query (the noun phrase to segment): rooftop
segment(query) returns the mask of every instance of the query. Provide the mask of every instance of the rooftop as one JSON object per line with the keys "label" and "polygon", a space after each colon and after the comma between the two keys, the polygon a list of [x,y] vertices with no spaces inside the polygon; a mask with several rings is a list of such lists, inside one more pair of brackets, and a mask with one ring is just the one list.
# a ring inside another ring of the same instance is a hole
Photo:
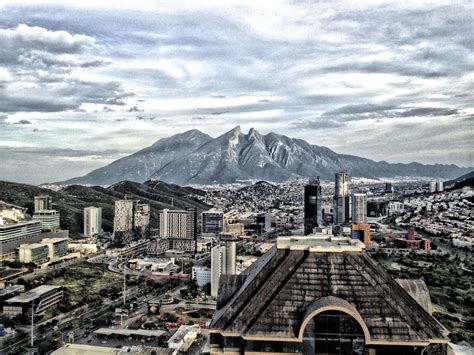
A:
{"label": "rooftop", "polygon": [[389,344],[398,345],[409,344],[422,346],[434,343],[448,343],[447,330],[439,323],[402,287],[384,271],[382,267],[365,252],[362,243],[345,238],[336,238],[325,235],[303,237],[279,238],[277,245],[261,257],[250,267],[239,275],[221,275],[217,309],[213,316],[210,331],[232,336],[239,336],[247,340],[272,340],[302,342],[307,322],[319,312],[330,310],[342,311],[351,315],[357,320],[364,330],[367,344]]}
{"label": "rooftop", "polygon": [[121,329],[105,328],[101,328],[94,331],[94,333],[104,335],[125,335],[123,336],[137,335],[147,337],[159,337],[167,332],[160,330],[155,330],[135,329],[137,330],[131,329]]}
{"label": "rooftop", "polygon": [[311,252],[361,252],[366,246],[360,241],[351,239],[347,237],[335,237],[331,235],[323,234],[312,234],[314,235],[303,236],[279,237],[277,241],[277,249],[302,250],[307,250]]}
{"label": "rooftop", "polygon": [[18,247],[21,249],[25,250],[30,250],[42,247],[45,247],[46,245],[42,243],[33,243],[29,244],[23,244]]}
{"label": "rooftop", "polygon": [[9,303],[25,303],[32,302],[32,301],[53,290],[62,288],[60,286],[42,285],[31,290],[14,297],[9,299],[4,302]]}

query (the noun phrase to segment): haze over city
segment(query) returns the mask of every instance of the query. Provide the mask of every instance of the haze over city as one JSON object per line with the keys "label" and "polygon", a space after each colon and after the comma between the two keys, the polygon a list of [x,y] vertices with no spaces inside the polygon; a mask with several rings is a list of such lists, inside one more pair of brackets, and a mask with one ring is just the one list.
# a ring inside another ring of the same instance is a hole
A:
{"label": "haze over city", "polygon": [[74,4],[58,1],[7,1],[0,3],[0,148],[0,179],[33,183],[51,182],[79,176],[147,146],[159,139],[194,128],[215,137],[240,124],[245,131],[253,127],[262,133],[275,132],[330,148],[337,152],[391,162],[451,163],[466,167],[473,166],[473,120],[472,3],[368,1],[347,6],[347,2],[300,2],[272,1],[271,6],[263,2],[248,1],[148,2],[81,1]]}

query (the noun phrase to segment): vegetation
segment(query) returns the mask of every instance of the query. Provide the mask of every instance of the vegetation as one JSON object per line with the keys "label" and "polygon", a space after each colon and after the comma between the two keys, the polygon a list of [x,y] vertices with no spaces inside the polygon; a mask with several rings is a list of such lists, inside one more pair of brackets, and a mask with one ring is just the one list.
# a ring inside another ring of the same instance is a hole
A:
{"label": "vegetation", "polygon": [[395,278],[413,279],[422,278],[428,286],[435,311],[434,316],[451,332],[450,338],[453,342],[466,341],[474,345],[473,319],[474,315],[474,288],[472,272],[474,266],[473,259],[470,254],[458,251],[451,251],[450,254],[417,254],[413,252],[403,256],[391,255],[389,256],[378,252],[372,256]]}

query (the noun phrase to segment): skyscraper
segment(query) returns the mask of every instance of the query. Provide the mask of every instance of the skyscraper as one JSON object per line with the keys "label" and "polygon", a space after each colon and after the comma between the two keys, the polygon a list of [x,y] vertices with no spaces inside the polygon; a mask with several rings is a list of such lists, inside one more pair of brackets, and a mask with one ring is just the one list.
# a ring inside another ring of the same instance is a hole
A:
{"label": "skyscraper", "polygon": [[353,193],[352,198],[352,223],[365,223],[367,220],[367,195],[364,193]]}
{"label": "skyscraper", "polygon": [[102,208],[98,207],[88,207],[84,209],[84,237],[91,237],[100,233],[102,225]]}
{"label": "skyscraper", "polygon": [[194,253],[198,252],[197,251],[197,210],[195,207],[186,208],[187,215],[186,218],[186,238],[188,238],[193,239],[194,243]]}
{"label": "skyscraper", "polygon": [[114,228],[114,233],[116,244],[123,245],[133,240],[134,220],[135,205],[138,201],[131,199],[124,198],[126,199],[115,201]]}
{"label": "skyscraper", "polygon": [[319,176],[315,180],[310,180],[308,185],[305,186],[304,191],[304,225],[305,235],[308,235],[312,233],[314,228],[320,226],[322,222],[322,212],[321,199],[322,195]]}
{"label": "skyscraper", "polygon": [[34,212],[40,212],[52,210],[52,200],[51,196],[47,195],[41,195],[39,196],[35,196],[34,199]]}
{"label": "skyscraper", "polygon": [[349,223],[350,213],[349,194],[348,183],[349,179],[347,171],[342,171],[335,174],[335,185],[334,208],[334,223],[336,224]]}
{"label": "skyscraper", "polygon": [[135,207],[134,214],[134,228],[137,233],[144,237],[148,236],[150,219],[150,206],[147,204],[141,204],[137,203],[134,207]]}

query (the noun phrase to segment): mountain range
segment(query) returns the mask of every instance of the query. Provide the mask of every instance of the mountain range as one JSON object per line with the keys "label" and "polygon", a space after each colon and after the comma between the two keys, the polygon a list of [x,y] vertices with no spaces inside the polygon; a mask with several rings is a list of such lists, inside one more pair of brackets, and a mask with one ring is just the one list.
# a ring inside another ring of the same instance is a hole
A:
{"label": "mountain range", "polygon": [[53,200],[53,208],[60,212],[60,226],[69,230],[71,236],[78,237],[83,230],[83,211],[85,207],[91,206],[102,207],[102,226],[105,231],[112,231],[113,227],[114,209],[115,200],[122,199],[125,195],[139,200],[150,205],[150,228],[158,228],[159,211],[166,208],[173,209],[183,209],[189,207],[195,207],[200,211],[211,208],[198,200],[198,196],[205,196],[205,192],[201,190],[169,184],[157,181],[149,181],[142,183],[123,181],[106,188],[99,186],[70,185],[56,191],[30,185],[10,182],[0,181],[0,200],[27,208],[29,214],[33,213],[35,196],[46,194],[51,196]]}
{"label": "mountain range", "polygon": [[445,179],[453,178],[469,172],[473,168],[462,168],[455,165],[444,165],[440,164],[426,165],[414,162],[407,164],[376,161],[351,155],[337,153],[328,148],[311,144],[303,140],[272,133],[263,135],[252,128],[246,135],[239,126],[216,138],[194,129],[159,140],[154,144],[135,153],[117,160],[104,167],[95,170],[84,176],[71,179],[58,184],[110,185],[125,180],[143,182],[152,179],[180,185],[199,184],[228,183],[250,179],[280,182],[296,177],[312,177],[319,176],[323,179],[333,179],[336,171],[347,170],[351,176],[371,178],[426,177]]}

